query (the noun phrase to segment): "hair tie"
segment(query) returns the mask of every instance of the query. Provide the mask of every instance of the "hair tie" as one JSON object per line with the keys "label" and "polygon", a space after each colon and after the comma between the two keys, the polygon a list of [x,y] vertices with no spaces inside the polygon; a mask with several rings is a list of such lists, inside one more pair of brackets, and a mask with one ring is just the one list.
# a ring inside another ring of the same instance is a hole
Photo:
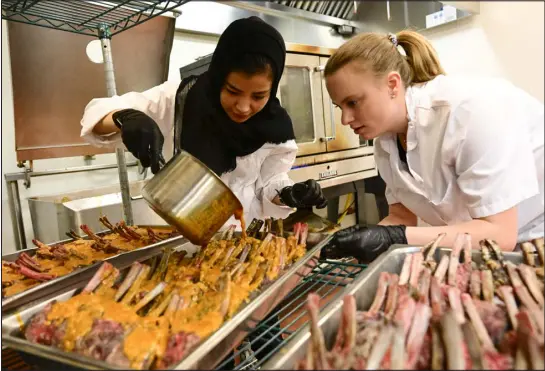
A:
{"label": "hair tie", "polygon": [[408,56],[407,55],[404,49],[401,45],[398,44],[397,36],[395,34],[389,33],[388,36],[389,41],[392,42],[392,43],[400,54],[404,57]]}
{"label": "hair tie", "polygon": [[398,45],[397,36],[395,34],[391,33],[389,33],[388,36],[388,38],[394,45],[396,48]]}

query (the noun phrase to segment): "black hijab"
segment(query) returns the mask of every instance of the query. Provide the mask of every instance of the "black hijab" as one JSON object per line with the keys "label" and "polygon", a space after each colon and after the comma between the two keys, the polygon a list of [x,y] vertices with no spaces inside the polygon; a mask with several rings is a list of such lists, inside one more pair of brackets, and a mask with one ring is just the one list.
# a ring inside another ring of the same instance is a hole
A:
{"label": "black hijab", "polygon": [[[181,148],[198,158],[218,175],[234,170],[236,166],[236,157],[246,156],[256,151],[266,143],[279,144],[295,138],[291,119],[276,97],[278,86],[284,69],[286,52],[284,40],[278,31],[257,17],[236,20],[230,24],[221,36],[214,53],[208,71],[200,75],[187,94],[182,115]],[[233,122],[222,108],[220,102],[220,92],[227,76],[236,65],[237,58],[249,53],[265,55],[272,63],[273,81],[269,100],[262,110],[243,123]]]}

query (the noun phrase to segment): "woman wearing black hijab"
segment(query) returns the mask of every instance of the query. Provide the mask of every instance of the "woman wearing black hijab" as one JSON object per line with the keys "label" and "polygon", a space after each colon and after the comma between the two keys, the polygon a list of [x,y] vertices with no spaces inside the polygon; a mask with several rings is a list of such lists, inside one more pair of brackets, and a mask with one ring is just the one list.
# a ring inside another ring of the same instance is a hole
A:
{"label": "woman wearing black hijab", "polygon": [[[284,41],[279,32],[256,16],[232,22],[220,37],[208,71],[201,75],[184,79],[181,83],[169,81],[142,93],[133,92],[110,98],[93,99],[87,106],[82,121],[82,137],[92,144],[99,146],[119,145],[121,141],[132,154],[139,159],[144,167],[150,167],[155,174],[164,162],[162,155],[174,154],[183,149],[202,161],[226,183],[243,204],[245,219],[285,218],[296,208],[316,206],[323,209],[327,203],[318,183],[313,180],[293,185],[287,174],[294,162],[297,150],[291,119],[276,97],[277,90],[284,68],[286,51]],[[163,149],[164,138],[172,135],[173,140],[167,140]]]}

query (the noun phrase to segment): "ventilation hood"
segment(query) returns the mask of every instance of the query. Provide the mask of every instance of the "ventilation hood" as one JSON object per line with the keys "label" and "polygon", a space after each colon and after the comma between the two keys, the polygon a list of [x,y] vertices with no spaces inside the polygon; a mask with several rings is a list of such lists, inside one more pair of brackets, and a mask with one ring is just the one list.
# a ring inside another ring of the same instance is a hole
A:
{"label": "ventilation hood", "polygon": [[[436,0],[426,1],[396,1],[330,0],[326,1],[312,0],[269,0],[267,1],[220,1],[221,3],[263,14],[295,20],[301,20],[331,26],[340,34],[349,36],[355,33],[371,31],[376,32],[396,32],[408,28],[419,30],[426,29],[426,17],[442,9],[444,3]],[[473,13],[457,8],[457,20]],[[444,2],[449,5],[456,6],[464,2]]]}
{"label": "ventilation hood", "polygon": [[317,14],[349,20],[351,16],[357,12],[357,1],[338,0],[322,1],[305,1],[283,0],[269,0],[269,2],[288,7],[310,12]]}
{"label": "ventilation hood", "polygon": [[303,1],[281,0],[270,0],[268,1],[219,1],[220,3],[239,8],[257,12],[263,14],[286,18],[310,21],[315,23],[346,28],[354,29],[359,27],[358,23],[352,20],[357,11],[360,1],[337,0],[321,1],[313,0]]}

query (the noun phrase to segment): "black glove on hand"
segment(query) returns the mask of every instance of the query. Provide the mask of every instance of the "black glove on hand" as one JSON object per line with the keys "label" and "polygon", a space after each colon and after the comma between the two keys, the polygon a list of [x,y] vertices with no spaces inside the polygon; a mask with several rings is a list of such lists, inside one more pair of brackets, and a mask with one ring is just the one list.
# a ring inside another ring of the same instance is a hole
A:
{"label": "black glove on hand", "polygon": [[356,225],[336,232],[332,240],[322,251],[321,257],[326,258],[333,259],[350,256],[356,258],[362,263],[368,263],[372,261],[394,244],[407,244],[407,240],[405,234],[406,226],[402,225],[392,226],[371,226],[367,227]]}
{"label": "black glove on hand", "polygon": [[122,139],[128,151],[138,158],[144,168],[151,167],[151,171],[156,174],[165,162],[162,155],[162,150],[164,138],[157,124],[151,117],[140,111],[132,109],[125,109],[113,113],[112,117],[115,124],[121,131]]}
{"label": "black glove on hand", "polygon": [[303,208],[316,206],[319,209],[323,208],[327,206],[327,201],[322,192],[320,185],[314,179],[310,179],[305,182],[297,183],[292,186],[285,187],[278,193],[283,204],[293,208]]}

